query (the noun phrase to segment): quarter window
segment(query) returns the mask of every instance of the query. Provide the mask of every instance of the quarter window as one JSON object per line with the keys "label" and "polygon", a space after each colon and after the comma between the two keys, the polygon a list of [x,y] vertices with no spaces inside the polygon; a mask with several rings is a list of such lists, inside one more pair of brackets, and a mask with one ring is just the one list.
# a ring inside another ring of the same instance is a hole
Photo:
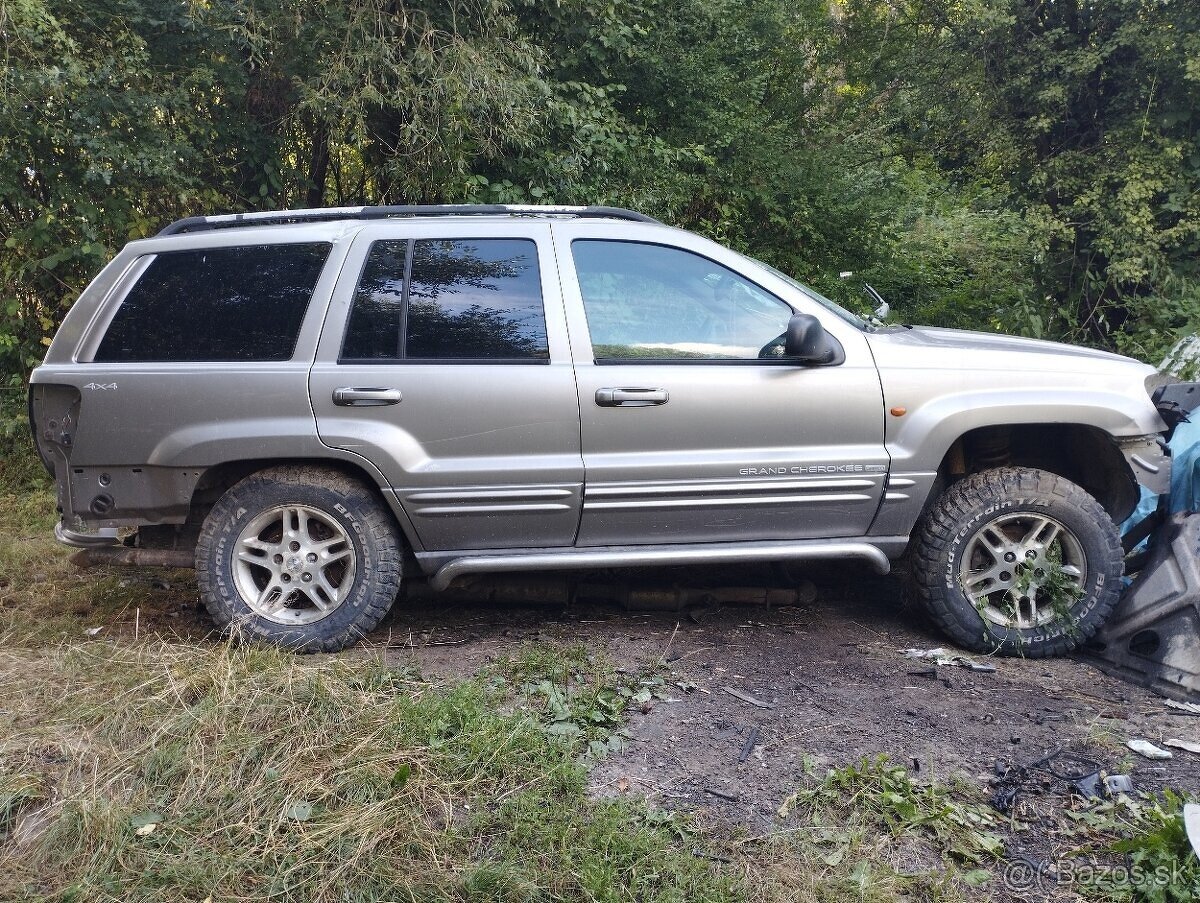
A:
{"label": "quarter window", "polygon": [[300,328],[330,249],[329,242],[202,249],[161,253],[155,257],[121,303],[93,359],[100,362],[283,361],[292,357]]}
{"label": "quarter window", "polygon": [[792,312],[789,305],[721,264],[685,250],[647,243],[581,239],[571,245],[596,360],[754,360],[776,358],[783,354],[782,339]]}
{"label": "quarter window", "polygon": [[356,293],[342,352],[342,361],[415,360],[546,360],[549,354],[536,244],[529,239],[424,239],[412,241],[383,241],[372,244]]}

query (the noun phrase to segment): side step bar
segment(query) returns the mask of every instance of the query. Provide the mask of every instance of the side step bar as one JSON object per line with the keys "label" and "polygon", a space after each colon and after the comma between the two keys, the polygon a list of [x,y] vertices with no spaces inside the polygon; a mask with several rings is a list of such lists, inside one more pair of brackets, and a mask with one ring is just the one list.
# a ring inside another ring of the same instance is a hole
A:
{"label": "side step bar", "polygon": [[473,573],[496,573],[535,570],[565,570],[610,567],[623,567],[828,559],[862,559],[881,575],[889,573],[891,566],[887,555],[876,546],[863,541],[845,540],[807,540],[786,542],[758,542],[662,546],[629,546],[589,549],[543,550],[535,553],[517,554],[492,553],[455,558],[440,567],[428,580],[434,590],[444,590],[458,577]]}

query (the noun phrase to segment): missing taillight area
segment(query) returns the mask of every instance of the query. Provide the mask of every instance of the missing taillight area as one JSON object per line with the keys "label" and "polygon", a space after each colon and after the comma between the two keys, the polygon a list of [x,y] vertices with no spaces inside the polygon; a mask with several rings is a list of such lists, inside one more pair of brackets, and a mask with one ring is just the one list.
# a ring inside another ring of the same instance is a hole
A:
{"label": "missing taillight area", "polygon": [[35,383],[30,386],[28,400],[30,428],[38,456],[51,477],[55,477],[59,465],[68,463],[78,421],[81,397],[78,389],[72,385]]}

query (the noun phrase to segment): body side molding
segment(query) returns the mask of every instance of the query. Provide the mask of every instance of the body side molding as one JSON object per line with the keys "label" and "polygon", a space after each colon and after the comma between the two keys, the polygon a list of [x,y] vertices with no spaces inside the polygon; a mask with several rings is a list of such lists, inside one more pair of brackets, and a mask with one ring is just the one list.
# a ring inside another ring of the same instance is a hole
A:
{"label": "body side molding", "polygon": [[446,589],[456,577],[473,573],[494,573],[533,570],[565,570],[598,567],[732,563],[736,562],[829,559],[863,559],[879,574],[887,574],[891,567],[887,554],[872,542],[849,539],[836,540],[805,540],[786,542],[745,542],[683,545],[595,547],[591,548],[549,549],[520,553],[468,553],[446,560],[443,553],[427,563],[435,567],[429,581],[434,590]]}

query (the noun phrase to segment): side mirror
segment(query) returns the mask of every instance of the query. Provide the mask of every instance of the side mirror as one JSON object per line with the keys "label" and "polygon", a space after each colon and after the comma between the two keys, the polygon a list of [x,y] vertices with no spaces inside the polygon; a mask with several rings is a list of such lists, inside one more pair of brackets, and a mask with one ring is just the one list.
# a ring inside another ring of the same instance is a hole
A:
{"label": "side mirror", "polygon": [[784,349],[786,356],[805,363],[818,364],[833,363],[837,356],[838,348],[834,340],[827,334],[818,318],[810,314],[796,313],[790,318],[785,335]]}

